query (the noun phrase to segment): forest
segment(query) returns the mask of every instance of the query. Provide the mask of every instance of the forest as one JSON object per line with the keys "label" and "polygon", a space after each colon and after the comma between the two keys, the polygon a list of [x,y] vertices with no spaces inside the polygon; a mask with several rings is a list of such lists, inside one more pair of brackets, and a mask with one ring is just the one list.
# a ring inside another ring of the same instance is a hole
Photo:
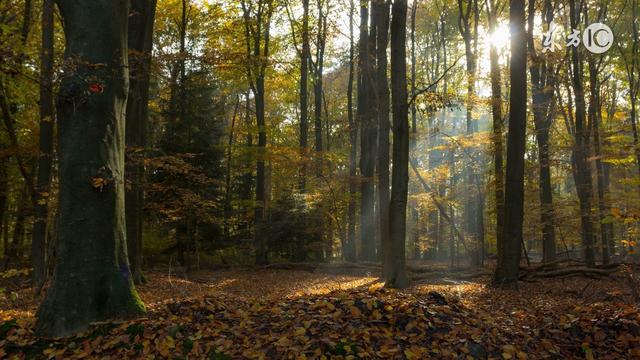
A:
{"label": "forest", "polygon": [[0,359],[640,359],[640,184],[640,144],[637,107],[640,94],[640,0],[2,0],[0,8]]}

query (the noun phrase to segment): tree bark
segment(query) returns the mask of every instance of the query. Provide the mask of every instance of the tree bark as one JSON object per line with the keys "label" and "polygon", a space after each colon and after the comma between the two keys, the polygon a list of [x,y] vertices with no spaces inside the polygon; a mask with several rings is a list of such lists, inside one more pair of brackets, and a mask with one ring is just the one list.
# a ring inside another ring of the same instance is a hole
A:
{"label": "tree bark", "polygon": [[[536,51],[532,31],[528,31],[527,36],[528,50],[532,60],[529,69],[532,82],[532,109],[538,147],[539,177],[541,212],[543,255],[543,262],[550,262],[556,259],[555,227],[550,162],[550,132],[555,114],[553,107],[554,88],[556,83],[553,65],[547,62],[544,56],[540,56]],[[554,8],[551,0],[545,0],[542,16],[547,29],[552,23],[554,16]],[[528,23],[531,30],[534,25],[535,10],[534,3],[530,1]]]}
{"label": "tree bark", "polygon": [[[496,224],[496,243],[500,245],[504,243],[503,237],[504,219],[504,163],[503,154],[504,150],[503,137],[502,90],[498,51],[494,44],[491,44],[490,51],[490,74],[492,95],[491,100],[493,127],[493,144],[494,166],[494,174],[495,180],[494,184],[495,198]],[[498,14],[497,4],[491,0],[487,0],[487,6],[489,29],[489,33],[494,33],[496,26]]]}
{"label": "tree bark", "polygon": [[[383,257],[387,258],[391,256],[390,248],[389,219],[389,167],[390,163],[389,152],[389,136],[390,130],[389,107],[389,89],[387,75],[387,56],[389,25],[389,19],[390,3],[385,0],[376,0],[373,4],[373,9],[376,25],[376,52],[377,64],[375,77],[376,79],[376,92],[378,124],[378,144],[377,151],[378,189],[379,231],[381,248]],[[391,270],[384,266],[383,273],[386,273]],[[382,263],[388,265],[392,261],[388,259]]]}
{"label": "tree bark", "polygon": [[510,66],[511,71],[510,78],[511,83],[506,175],[505,206],[506,211],[503,237],[504,241],[503,245],[498,247],[498,263],[494,278],[494,285],[517,285],[521,250],[524,209],[524,179],[526,134],[527,78],[526,74],[527,60],[527,52],[525,32],[525,0],[510,0],[511,55]]}
{"label": "tree bark", "polygon": [[[472,117],[475,92],[475,79],[477,67],[477,47],[479,15],[478,8],[478,0],[466,0],[466,5],[465,7],[462,0],[458,0],[459,14],[459,28],[464,41],[466,65],[467,87],[466,116],[466,136],[471,137],[475,132],[475,124]],[[466,162],[464,172],[467,189],[465,197],[464,216],[465,233],[471,238],[470,261],[472,266],[480,266],[481,261],[480,239],[478,217],[478,210],[479,194],[474,184],[476,178],[473,158]],[[475,151],[473,148],[469,152],[474,156]]]}
{"label": "tree bark", "polygon": [[[574,90],[575,112],[575,135],[574,154],[576,169],[575,180],[580,206],[581,228],[581,234],[585,260],[588,267],[593,267],[595,264],[595,259],[593,245],[593,225],[591,217],[592,180],[590,167],[588,162],[589,146],[589,131],[586,121],[586,109],[584,93],[581,55],[577,47],[571,47],[572,81]],[[580,20],[580,10],[576,5],[574,0],[570,0],[570,17],[572,29],[578,28]]]}
{"label": "tree bark", "polygon": [[390,219],[391,255],[388,259],[391,263],[387,265],[388,271],[385,277],[385,286],[395,288],[405,288],[409,283],[405,268],[406,209],[407,204],[408,184],[409,147],[408,108],[406,50],[406,34],[407,0],[395,0],[392,7],[391,38],[391,73],[392,95],[393,125],[393,153],[392,185],[389,220]]}
{"label": "tree bark", "polygon": [[369,6],[368,1],[362,1],[360,9],[360,26],[358,80],[358,101],[357,116],[361,134],[360,138],[361,146],[360,156],[361,196],[360,216],[361,260],[374,261],[376,257],[375,240],[374,205],[374,188],[373,179],[375,167],[374,143],[374,133],[373,126],[375,112],[371,112],[373,87],[373,70],[371,53],[375,54],[375,43],[370,37],[375,38],[375,28],[373,23],[369,32]]}
{"label": "tree bark", "polygon": [[43,5],[41,21],[42,42],[40,56],[41,60],[40,79],[40,123],[38,169],[36,183],[36,200],[34,212],[34,220],[31,250],[31,255],[33,270],[32,278],[34,288],[40,289],[46,278],[46,252],[48,208],[48,199],[50,195],[51,175],[53,152],[53,134],[55,117],[53,99],[53,67],[54,45],[54,4],[53,0],[44,0]]}
{"label": "tree bark", "polygon": [[299,143],[303,159],[303,163],[301,169],[299,185],[301,194],[306,192],[306,178],[307,166],[306,161],[308,142],[308,81],[310,53],[309,36],[309,0],[302,0],[303,6],[302,31],[302,49],[300,53],[300,86],[299,90],[300,108],[300,134]]}
{"label": "tree bark", "polygon": [[315,145],[315,157],[316,161],[315,172],[317,177],[322,176],[322,168],[323,164],[322,157],[323,146],[322,125],[322,108],[323,86],[324,60],[326,38],[327,24],[326,16],[323,11],[323,0],[318,0],[317,3],[318,12],[316,42],[316,61],[313,63],[314,67],[314,77],[313,81],[314,95],[314,123]]}
{"label": "tree bark", "polygon": [[265,225],[267,201],[266,193],[265,160],[267,140],[265,106],[265,82],[266,70],[270,53],[270,27],[274,6],[273,0],[262,0],[258,1],[253,20],[252,13],[253,3],[242,0],[241,5],[243,9],[247,56],[251,60],[247,67],[247,73],[250,86],[254,95],[256,119],[258,128],[258,151],[256,169],[256,202],[254,211],[255,215],[256,228],[254,239],[256,254],[256,264],[265,266],[268,262],[268,240],[264,235],[259,227]]}
{"label": "tree bark", "polygon": [[128,254],[133,278],[135,284],[141,284],[143,280],[142,269],[142,250],[144,191],[143,192],[144,169],[143,156],[146,145],[146,128],[148,121],[148,110],[151,54],[153,43],[153,32],[156,4],[156,0],[131,0],[131,14],[129,18],[129,37],[128,42],[130,58],[130,83],[126,117],[126,138],[127,158],[125,171],[128,183],[125,196]]}
{"label": "tree bark", "polygon": [[356,206],[357,186],[356,182],[357,170],[357,145],[358,123],[355,121],[353,111],[353,91],[355,51],[353,18],[355,13],[355,4],[354,0],[350,0],[350,14],[349,23],[350,39],[349,62],[349,75],[347,89],[347,107],[349,127],[350,150],[349,161],[349,197],[347,221],[348,221],[348,232],[345,247],[343,250],[343,255],[346,261],[356,261]]}
{"label": "tree bark", "polygon": [[124,195],[124,134],[128,81],[127,36],[128,0],[96,0],[81,4],[74,0],[58,0],[63,21],[66,41],[65,59],[76,64],[75,69],[68,69],[58,96],[59,142],[59,217],[57,258],[52,282],[38,311],[36,328],[39,335],[47,337],[67,336],[87,329],[92,322],[131,318],[143,315],[145,308],[135,290],[128,261],[125,226]]}

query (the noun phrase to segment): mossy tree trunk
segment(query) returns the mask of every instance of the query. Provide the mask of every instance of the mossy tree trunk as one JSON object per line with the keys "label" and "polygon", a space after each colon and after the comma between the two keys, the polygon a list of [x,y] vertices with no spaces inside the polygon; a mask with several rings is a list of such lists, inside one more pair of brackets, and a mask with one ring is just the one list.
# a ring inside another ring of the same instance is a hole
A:
{"label": "mossy tree trunk", "polygon": [[127,0],[94,0],[89,2],[76,0],[59,0],[58,5],[62,16],[66,42],[66,73],[62,82],[58,98],[59,188],[59,215],[57,256],[52,282],[37,313],[37,331],[39,335],[49,337],[68,336],[87,329],[94,322],[131,318],[142,315],[145,309],[135,290],[128,261],[125,230],[124,189],[124,141],[125,113],[128,88],[127,25],[129,8]]}

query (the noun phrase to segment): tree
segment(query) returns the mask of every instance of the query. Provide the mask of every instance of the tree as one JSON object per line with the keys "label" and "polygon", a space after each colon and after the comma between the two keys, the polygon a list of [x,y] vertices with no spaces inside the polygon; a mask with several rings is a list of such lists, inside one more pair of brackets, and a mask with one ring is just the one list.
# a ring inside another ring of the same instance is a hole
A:
{"label": "tree", "polygon": [[310,58],[313,71],[314,107],[314,120],[315,148],[316,165],[315,172],[317,177],[322,176],[322,153],[323,149],[322,130],[322,119],[323,87],[324,63],[327,33],[327,16],[324,11],[323,6],[329,7],[329,0],[317,0],[317,20],[315,62]]}
{"label": "tree", "polygon": [[[494,157],[495,197],[496,225],[496,243],[500,244],[504,241],[502,237],[504,225],[504,163],[503,125],[502,104],[502,89],[498,50],[492,42],[490,48],[490,64],[491,92],[491,100],[493,127],[493,153]],[[496,24],[499,11],[498,6],[498,2],[493,0],[487,0],[487,11],[489,27],[489,31],[492,35],[496,30]]]}
{"label": "tree", "polygon": [[[591,216],[592,184],[590,165],[588,160],[589,154],[589,143],[590,133],[586,119],[586,111],[585,96],[582,71],[583,71],[582,57],[578,48],[572,45],[571,50],[571,78],[574,92],[575,112],[573,161],[575,165],[574,177],[580,205],[581,233],[585,261],[588,267],[593,267],[595,264],[595,259],[593,245],[593,224]],[[571,29],[577,29],[580,22],[580,15],[582,6],[576,6],[575,0],[570,0],[569,5]]]}
{"label": "tree", "polygon": [[[300,86],[299,90],[300,106],[300,133],[299,141],[303,157],[307,155],[308,139],[308,76],[309,72],[308,68],[310,59],[309,30],[309,0],[303,0],[302,39],[302,49],[300,53]],[[300,190],[303,194],[306,190],[306,161],[303,161],[300,177]]]}
{"label": "tree", "polygon": [[153,42],[153,33],[156,5],[156,0],[131,0],[131,14],[129,18],[128,39],[130,59],[130,67],[129,94],[127,103],[126,124],[126,145],[128,157],[125,170],[129,184],[126,188],[125,199],[128,253],[134,282],[138,284],[142,283],[142,253],[143,217],[144,194],[143,189],[144,165],[140,155],[144,153],[146,145],[146,128],[148,121],[148,113],[151,53]]}
{"label": "tree", "polygon": [[[551,262],[555,260],[556,254],[555,229],[550,157],[550,131],[555,117],[554,94],[556,83],[556,67],[550,59],[536,52],[533,36],[533,31],[529,30],[527,34],[528,49],[531,59],[529,68],[532,84],[532,110],[538,147],[539,177],[541,212],[543,255],[543,262]],[[554,7],[551,0],[545,0],[542,13],[544,25],[549,31],[554,18]],[[528,28],[533,30],[535,14],[534,2],[530,1],[529,5]]]}
{"label": "tree", "polygon": [[124,134],[128,79],[127,39],[128,1],[96,0],[79,6],[76,1],[60,0],[58,4],[63,21],[66,41],[65,58],[68,64],[58,97],[59,142],[59,215],[57,256],[52,283],[37,313],[37,330],[40,335],[51,337],[70,335],[87,329],[92,322],[131,318],[143,315],[145,308],[136,292],[128,263],[125,224],[124,193]]}
{"label": "tree", "polygon": [[[256,194],[255,221],[259,226],[266,218],[265,159],[265,154],[267,142],[265,111],[265,77],[270,52],[270,27],[275,5],[273,0],[260,0],[256,2],[250,2],[242,0],[241,4],[243,12],[246,48],[248,60],[246,68],[248,80],[255,99],[255,111],[258,129],[258,145],[259,151],[256,169]],[[267,240],[260,231],[255,231],[256,264],[268,264],[268,245]]]}
{"label": "tree", "polygon": [[[388,70],[387,63],[388,34],[389,30],[389,2],[385,0],[375,0],[373,4],[373,12],[376,24],[376,52],[377,64],[375,77],[376,83],[376,95],[378,123],[378,146],[377,150],[378,188],[378,198],[380,242],[382,251],[382,256],[386,258],[391,256],[390,248],[389,223],[389,167],[390,163],[389,154],[389,135],[390,131],[389,114],[389,89],[387,75]],[[382,262],[386,265],[391,264],[391,259]],[[382,270],[385,273],[389,271],[386,267]]]}
{"label": "tree", "polygon": [[347,219],[348,223],[348,231],[345,245],[343,249],[343,255],[346,261],[356,261],[356,205],[357,185],[355,180],[357,173],[357,145],[358,123],[355,121],[353,111],[353,86],[355,69],[355,63],[354,24],[355,4],[354,0],[350,0],[349,33],[350,46],[349,47],[349,70],[347,90],[347,111],[349,131],[349,141],[350,145],[349,158],[349,194]]}
{"label": "tree", "polygon": [[[473,120],[472,116],[473,114],[477,65],[477,54],[479,15],[478,0],[458,0],[459,16],[459,29],[464,41],[466,65],[467,87],[466,116],[466,135],[470,137],[476,132],[476,125]],[[471,262],[473,266],[478,266],[483,262],[481,258],[482,254],[480,241],[482,236],[479,221],[480,214],[482,211],[480,199],[481,195],[478,190],[476,184],[477,175],[475,173],[473,157],[469,158],[465,165],[465,173],[466,183],[469,188],[466,194],[465,205],[464,209],[465,215],[465,232],[471,237],[473,249],[470,249]],[[475,151],[471,151],[471,157]]]}
{"label": "tree", "polygon": [[393,153],[392,184],[389,219],[390,223],[391,256],[384,259],[391,263],[387,265],[388,270],[385,276],[385,286],[395,288],[405,288],[409,282],[406,274],[405,261],[406,213],[408,188],[409,146],[408,108],[406,49],[406,34],[407,0],[395,0],[392,7],[391,36],[391,77],[393,124]]}
{"label": "tree", "polygon": [[32,252],[33,278],[34,287],[39,290],[46,278],[46,255],[48,207],[48,200],[51,190],[51,174],[53,155],[54,104],[53,85],[54,32],[54,22],[53,18],[54,8],[54,0],[44,0],[41,20],[42,42],[40,56],[41,60],[40,83],[40,124],[38,169],[36,183],[37,200],[35,207],[35,215],[32,239]]}
{"label": "tree", "polygon": [[510,70],[511,89],[507,151],[505,201],[505,220],[502,239],[503,243],[498,245],[498,263],[493,282],[498,285],[517,285],[519,270],[523,227],[524,205],[524,179],[526,134],[527,98],[527,78],[526,74],[527,60],[527,51],[525,33],[525,0],[510,0],[511,51]]}
{"label": "tree", "polygon": [[360,256],[363,260],[374,261],[376,256],[375,241],[374,203],[374,187],[373,180],[375,168],[375,145],[376,139],[375,122],[375,111],[371,102],[374,97],[373,92],[373,79],[374,75],[372,63],[375,53],[375,24],[369,25],[369,6],[368,1],[362,1],[360,9],[360,31],[359,48],[357,121],[360,127],[360,161],[359,165],[361,180],[360,232],[362,251]]}

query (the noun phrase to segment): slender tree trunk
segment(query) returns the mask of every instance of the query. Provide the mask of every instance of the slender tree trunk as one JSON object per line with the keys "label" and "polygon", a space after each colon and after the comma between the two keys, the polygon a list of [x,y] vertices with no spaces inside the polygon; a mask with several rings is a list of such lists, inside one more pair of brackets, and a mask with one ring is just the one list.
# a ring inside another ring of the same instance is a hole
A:
{"label": "slender tree trunk", "polygon": [[22,247],[25,230],[25,221],[27,208],[28,204],[27,203],[28,199],[26,190],[23,186],[19,197],[16,201],[16,210],[12,238],[6,249],[4,268],[5,272],[10,267],[12,260],[16,265],[19,269],[22,265],[22,259],[23,251]]}
{"label": "slender tree trunk", "polygon": [[[503,137],[502,90],[498,51],[495,46],[491,43],[490,54],[490,73],[492,94],[492,98],[493,142],[494,170],[495,184],[494,182],[495,196],[496,226],[496,237],[498,246],[504,243],[503,237],[504,217],[504,165],[503,154],[504,150]],[[494,1],[487,1],[489,24],[489,29],[490,33],[494,33],[497,20],[497,7]]]}
{"label": "slender tree trunk", "polygon": [[131,14],[129,18],[128,40],[130,56],[130,83],[126,117],[126,146],[128,155],[125,170],[129,187],[125,187],[125,200],[128,250],[129,260],[135,285],[143,283],[142,266],[142,246],[144,193],[143,189],[144,171],[143,156],[146,145],[146,128],[148,121],[148,110],[151,54],[153,43],[153,29],[155,16],[156,0],[131,0]]}
{"label": "slender tree trunk", "polygon": [[356,261],[356,208],[357,186],[356,182],[357,170],[357,145],[358,123],[355,121],[353,111],[353,92],[355,51],[354,36],[354,27],[353,20],[355,12],[355,4],[354,0],[350,0],[350,16],[349,20],[350,38],[349,63],[349,75],[347,89],[347,107],[349,127],[350,150],[349,161],[349,191],[348,216],[348,231],[345,249],[342,250],[346,261]]}
{"label": "slender tree trunk", "polygon": [[406,34],[407,0],[395,0],[392,7],[391,38],[391,74],[393,121],[393,157],[392,186],[389,217],[390,223],[391,247],[391,256],[387,259],[392,263],[387,265],[388,271],[385,277],[385,286],[395,288],[405,288],[409,282],[405,268],[406,211],[408,188],[409,144],[408,111],[407,76],[406,51]]}
{"label": "slender tree trunk", "polygon": [[632,34],[631,38],[632,40],[631,63],[627,68],[631,110],[630,115],[634,145],[636,156],[636,161],[639,172],[640,172],[640,144],[639,133],[637,123],[637,101],[638,93],[640,90],[640,85],[638,64],[640,55],[640,37],[637,23],[638,13],[638,0],[632,0]]}
{"label": "slender tree trunk", "polygon": [[322,154],[323,148],[322,137],[322,106],[323,84],[324,59],[326,36],[326,16],[323,12],[323,0],[317,0],[318,16],[317,22],[318,26],[316,40],[316,59],[314,69],[314,78],[313,82],[314,94],[314,122],[315,144],[316,166],[315,170],[317,178],[322,176]]}
{"label": "slender tree trunk", "polygon": [[229,220],[233,211],[231,202],[232,198],[232,188],[231,184],[232,176],[233,148],[234,146],[235,128],[236,120],[239,112],[240,102],[240,97],[238,94],[233,112],[229,129],[226,159],[225,182],[224,220],[223,229],[224,238],[228,240],[230,237],[230,227]]}
{"label": "slender tree trunk", "polygon": [[591,98],[590,101],[590,115],[593,126],[594,146],[594,153],[597,178],[598,209],[601,243],[600,242],[602,261],[604,265],[610,263],[609,244],[610,242],[609,233],[606,222],[607,217],[610,212],[608,205],[607,207],[604,164],[601,159],[602,155],[601,144],[601,113],[600,86],[597,80],[598,75],[598,70],[594,60],[590,59],[589,65]]}
{"label": "slender tree trunk", "polygon": [[[306,193],[306,183],[307,163],[306,159],[308,151],[308,82],[310,55],[309,34],[309,0],[302,0],[303,10],[301,38],[302,38],[302,48],[300,52],[300,76],[299,89],[300,111],[300,130],[299,141],[302,164],[300,171],[299,189],[302,194]],[[294,260],[300,262],[305,261],[307,256],[306,245],[306,237],[299,237],[295,240],[294,249]]]}
{"label": "slender tree trunk", "polygon": [[[247,90],[243,97],[245,102],[244,107],[245,110],[244,115],[244,127],[246,128],[245,147],[246,163],[251,162],[250,151],[253,146],[252,118],[251,109],[250,90]],[[243,202],[245,204],[249,203],[252,197],[253,181],[253,173],[251,168],[247,167],[246,171],[242,176],[241,183],[240,198]],[[246,227],[250,226],[247,221]]]}
{"label": "slender tree trunk", "polygon": [[32,238],[31,253],[33,272],[33,287],[39,290],[46,279],[46,251],[47,235],[48,201],[50,194],[51,174],[53,154],[53,131],[54,125],[53,82],[54,22],[53,18],[54,8],[54,0],[44,0],[43,5],[41,22],[42,34],[40,82],[40,123],[38,169],[36,183],[36,189],[37,199],[34,210],[35,214]]}
{"label": "slender tree trunk", "polygon": [[[466,0],[466,6],[463,5],[463,0],[458,0],[458,4],[460,16],[459,25],[460,31],[464,41],[466,65],[467,87],[466,118],[466,135],[470,137],[475,133],[475,125],[472,116],[475,91],[477,53],[477,49],[478,23],[478,0]],[[480,235],[478,231],[478,206],[479,196],[474,185],[475,177],[474,161],[467,159],[464,171],[467,189],[465,197],[464,216],[465,231],[471,239],[470,259],[471,265],[475,267],[480,266],[481,261],[480,240]],[[468,152],[475,156],[475,151],[473,148]],[[473,15],[474,19],[470,19]]]}
{"label": "slender tree trunk", "polygon": [[[247,66],[247,75],[254,97],[256,118],[258,129],[258,149],[256,169],[256,202],[254,211],[256,226],[254,241],[256,253],[256,264],[262,265],[268,263],[268,240],[259,228],[266,222],[267,200],[265,166],[265,159],[267,142],[265,104],[265,76],[270,54],[270,26],[275,4],[272,0],[259,0],[256,4],[242,0],[241,4],[244,15],[245,38],[247,55],[251,61]],[[256,5],[255,19],[252,19],[252,9]]]}
{"label": "slender tree trunk", "polygon": [[524,179],[526,134],[527,78],[526,74],[527,62],[527,53],[525,31],[525,0],[510,0],[510,7],[511,49],[510,78],[511,84],[506,176],[505,205],[506,212],[503,237],[504,241],[503,245],[498,247],[498,263],[493,282],[498,285],[517,285],[520,261],[523,225],[524,207]]}
{"label": "slender tree trunk", "polygon": [[301,193],[306,193],[306,178],[307,166],[305,158],[307,156],[308,138],[308,77],[309,71],[308,69],[310,57],[309,32],[309,0],[302,0],[303,6],[302,31],[302,49],[300,53],[300,86],[299,90],[300,108],[300,134],[299,143],[303,159],[303,163],[300,172],[299,188]]}
{"label": "slender tree trunk", "polygon": [[[59,215],[57,259],[52,282],[38,311],[36,328],[39,335],[50,337],[65,336],[86,330],[92,322],[138,317],[146,311],[135,290],[128,261],[125,227],[124,194],[124,134],[128,81],[127,36],[128,0],[95,0],[79,6],[74,0],[58,0],[63,21],[66,40],[65,59],[76,64],[75,69],[64,77],[58,97],[59,143]],[[85,86],[90,93],[84,102],[77,98],[77,86]],[[84,80],[94,78],[90,84]]]}
{"label": "slender tree trunk", "polygon": [[[584,96],[583,80],[581,56],[578,47],[571,47],[572,81],[574,90],[575,106],[575,155],[576,173],[575,177],[580,206],[581,228],[581,232],[585,261],[588,267],[593,267],[595,264],[595,260],[593,244],[593,225],[591,217],[592,181],[590,167],[588,162],[589,146],[589,130],[586,121],[586,108]],[[580,21],[580,9],[576,7],[575,0],[570,0],[570,15],[572,28],[577,28]]]}
{"label": "slender tree trunk", "polygon": [[[555,226],[551,177],[549,139],[555,113],[553,109],[553,100],[555,84],[554,66],[547,62],[544,56],[540,56],[536,51],[532,31],[528,31],[527,36],[528,49],[531,57],[536,60],[530,62],[529,70],[532,82],[532,109],[538,147],[539,173],[539,179],[541,212],[543,255],[543,262],[553,262],[556,258]],[[554,18],[553,4],[551,0],[545,0],[542,14],[544,23],[548,29]],[[528,26],[531,30],[534,25],[535,10],[534,3],[530,1],[529,8]]]}

